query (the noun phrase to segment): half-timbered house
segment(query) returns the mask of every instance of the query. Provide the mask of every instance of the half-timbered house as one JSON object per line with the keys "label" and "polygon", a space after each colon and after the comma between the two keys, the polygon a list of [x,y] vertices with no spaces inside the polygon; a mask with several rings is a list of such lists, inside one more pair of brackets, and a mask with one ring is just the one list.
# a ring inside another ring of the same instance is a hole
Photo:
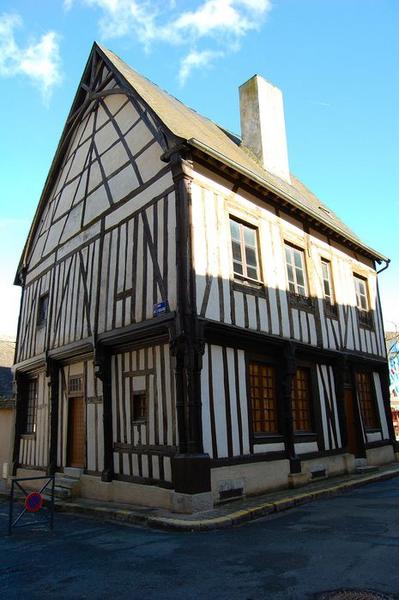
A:
{"label": "half-timbered house", "polygon": [[312,478],[354,471],[356,458],[374,465],[394,460],[392,423],[389,415],[387,362],[377,281],[377,266],[386,264],[386,257],[368,247],[289,171],[281,91],[256,75],[240,88],[242,136],[237,137],[182,104],[134,71],[110,51],[94,44],[50,169],[15,279],[23,287],[15,370],[17,405],[13,473],[33,471],[76,475],[82,496],[168,507],[186,512],[244,494],[304,483]]}

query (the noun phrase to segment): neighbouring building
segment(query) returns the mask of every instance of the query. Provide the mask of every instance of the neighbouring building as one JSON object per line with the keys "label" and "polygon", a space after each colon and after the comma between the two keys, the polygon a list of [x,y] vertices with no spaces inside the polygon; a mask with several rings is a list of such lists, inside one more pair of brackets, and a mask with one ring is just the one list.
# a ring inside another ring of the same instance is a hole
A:
{"label": "neighbouring building", "polygon": [[8,477],[9,471],[9,463],[11,447],[10,448],[14,419],[14,414],[15,402],[13,398],[13,390],[12,381],[13,383],[12,366],[14,361],[15,347],[15,341],[8,337],[0,336],[0,480]]}
{"label": "neighbouring building", "polygon": [[289,171],[282,93],[257,75],[240,87],[242,137],[238,137],[195,112],[141,76],[111,52],[94,43],[50,170],[17,271],[16,283],[23,287],[15,369],[17,407],[13,473],[76,473],[82,496],[159,506],[187,512],[245,494],[306,483],[309,479],[353,471],[357,457],[373,465],[394,461],[394,437],[389,405],[389,379],[376,269],[388,259],[366,245]]}
{"label": "neighbouring building", "polygon": [[395,433],[396,439],[399,439],[399,331],[393,332],[386,332],[385,335],[390,377],[390,402]]}

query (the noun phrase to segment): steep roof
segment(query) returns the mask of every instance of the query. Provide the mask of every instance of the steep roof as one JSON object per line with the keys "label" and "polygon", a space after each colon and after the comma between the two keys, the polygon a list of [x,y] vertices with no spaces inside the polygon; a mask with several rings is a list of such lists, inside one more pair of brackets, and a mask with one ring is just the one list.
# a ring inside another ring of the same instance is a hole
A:
{"label": "steep roof", "polygon": [[230,134],[211,120],[199,114],[135,71],[115,54],[106,48],[99,46],[100,49],[125,80],[139,95],[173,134],[205,152],[234,167],[265,187],[283,197],[291,203],[365,250],[378,260],[387,260],[384,256],[364,244],[356,234],[340,220],[336,214],[316,197],[301,181],[291,174],[291,184],[266,171],[249,149],[245,148],[238,137]]}
{"label": "steep roof", "polygon": [[299,180],[291,174],[291,184],[266,171],[249,149],[243,146],[240,139],[212,121],[196,112],[135,71],[110,50],[94,43],[90,56],[84,71],[47,177],[35,215],[22,253],[14,283],[20,285],[20,272],[25,265],[38,223],[55,179],[55,175],[64,154],[66,146],[69,142],[73,121],[72,117],[83,102],[82,95],[82,86],[90,71],[90,62],[96,51],[108,65],[144,102],[175,137],[232,168],[257,184],[274,193],[295,208],[308,214],[315,220],[344,238],[366,254],[379,262],[388,260],[385,256],[363,243],[357,235],[349,228]]}

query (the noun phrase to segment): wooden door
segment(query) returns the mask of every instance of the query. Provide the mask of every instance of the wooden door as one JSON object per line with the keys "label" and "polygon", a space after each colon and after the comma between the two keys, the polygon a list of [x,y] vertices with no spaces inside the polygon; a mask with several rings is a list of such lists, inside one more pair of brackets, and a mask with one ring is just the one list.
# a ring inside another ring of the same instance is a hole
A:
{"label": "wooden door", "polygon": [[345,388],[344,393],[345,412],[346,418],[347,442],[347,450],[351,453],[357,458],[360,454],[359,441],[359,437],[356,424],[356,416],[354,404],[353,392],[351,388]]}
{"label": "wooden door", "polygon": [[85,405],[83,397],[71,397],[69,400],[68,436],[68,466],[82,468],[85,466],[85,415],[84,413]]}

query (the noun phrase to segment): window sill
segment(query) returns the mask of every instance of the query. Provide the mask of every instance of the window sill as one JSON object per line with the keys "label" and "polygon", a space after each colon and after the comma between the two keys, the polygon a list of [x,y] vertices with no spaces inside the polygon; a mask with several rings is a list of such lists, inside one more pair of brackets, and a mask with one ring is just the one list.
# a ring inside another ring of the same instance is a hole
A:
{"label": "window sill", "polygon": [[317,433],[311,432],[294,432],[294,442],[297,443],[316,442],[317,440]]}
{"label": "window sill", "polygon": [[264,433],[257,433],[253,435],[253,443],[256,444],[265,444],[280,443],[284,442],[284,438],[281,434],[277,433],[276,434],[270,433],[272,434]]}
{"label": "window sill", "polygon": [[371,324],[366,324],[359,321],[359,327],[362,329],[370,331],[374,331],[374,326]]}
{"label": "window sill", "polygon": [[325,301],[324,302],[324,307],[325,315],[326,317],[332,319],[337,320],[339,319],[338,310],[338,306],[335,304],[330,304],[329,302]]}
{"label": "window sill", "polygon": [[304,296],[288,291],[289,303],[289,307],[304,310],[310,312],[314,312],[315,304],[313,298],[308,296]]}
{"label": "window sill", "polygon": [[374,323],[372,315],[369,311],[362,311],[358,309],[357,308],[358,323],[360,328],[366,329],[372,331],[374,330]]}
{"label": "window sill", "polygon": [[21,439],[26,440],[36,439],[36,433],[23,433],[25,434],[21,434]]}
{"label": "window sill", "polygon": [[263,282],[257,281],[234,275],[234,278],[231,282],[234,290],[237,291],[258,296],[266,297],[264,286]]}

